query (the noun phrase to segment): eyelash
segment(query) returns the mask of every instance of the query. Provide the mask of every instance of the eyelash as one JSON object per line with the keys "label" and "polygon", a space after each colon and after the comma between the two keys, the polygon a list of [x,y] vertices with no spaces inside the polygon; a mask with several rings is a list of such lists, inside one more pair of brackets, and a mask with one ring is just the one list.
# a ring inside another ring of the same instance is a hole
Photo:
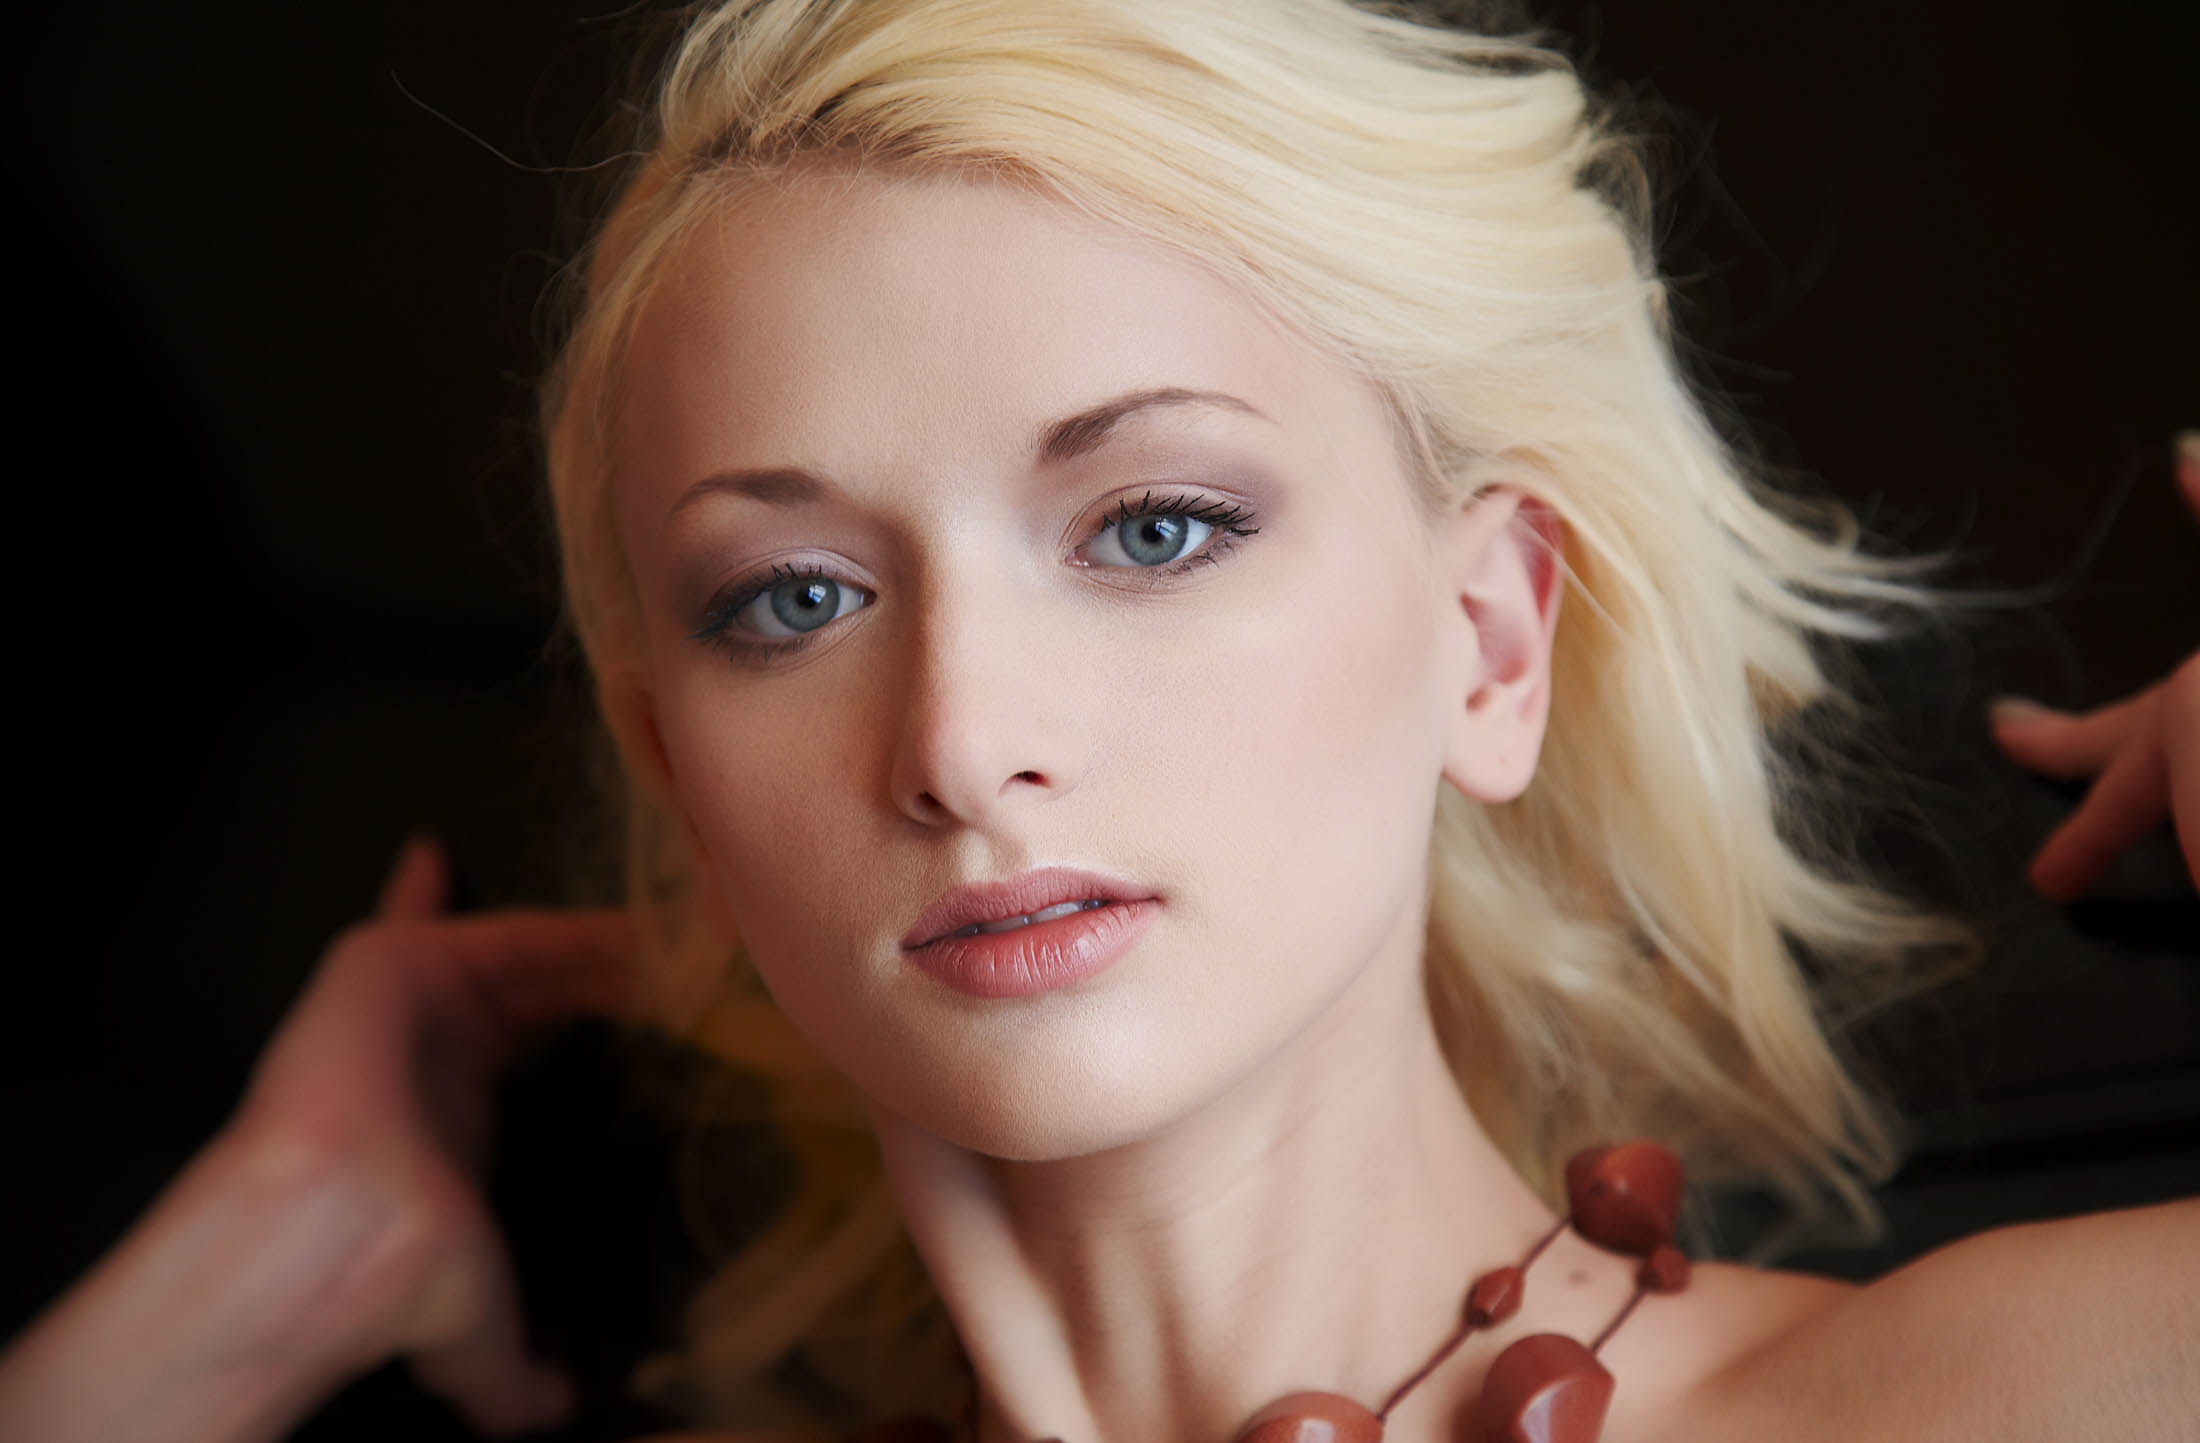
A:
{"label": "eyelash", "polygon": [[[1157,497],[1149,490],[1135,504],[1125,499],[1087,537],[1088,546],[1111,528],[1154,516],[1181,516],[1202,522],[1213,528],[1204,545],[1194,554],[1152,567],[1109,567],[1105,569],[1137,572],[1158,581],[1180,577],[1202,565],[1215,564],[1234,549],[1238,540],[1259,534],[1252,511],[1233,503],[1212,501],[1181,495]],[[828,627],[791,639],[763,641],[738,636],[733,621],[754,600],[790,580],[824,580],[847,584],[815,564],[791,567],[774,564],[767,573],[742,579],[723,600],[712,604],[702,625],[689,638],[719,647],[738,661],[764,665],[775,664],[802,650]]]}

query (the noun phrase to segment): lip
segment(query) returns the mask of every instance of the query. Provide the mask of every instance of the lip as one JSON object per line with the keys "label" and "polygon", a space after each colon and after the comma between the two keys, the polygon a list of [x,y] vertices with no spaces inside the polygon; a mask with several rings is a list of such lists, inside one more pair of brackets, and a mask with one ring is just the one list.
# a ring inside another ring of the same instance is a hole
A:
{"label": "lip", "polygon": [[977,999],[1027,998],[1073,985],[1101,973],[1131,949],[1154,921],[1162,905],[1155,899],[1118,901],[996,934],[947,935],[906,953],[907,960],[943,985]]}
{"label": "lip", "polygon": [[945,894],[925,909],[902,939],[904,951],[915,952],[950,938],[951,934],[974,924],[1004,920],[1066,902],[1095,898],[1114,903],[1134,903],[1155,900],[1152,891],[1099,873],[1072,868],[1054,867],[1029,871],[1005,882],[981,882],[959,887]]}

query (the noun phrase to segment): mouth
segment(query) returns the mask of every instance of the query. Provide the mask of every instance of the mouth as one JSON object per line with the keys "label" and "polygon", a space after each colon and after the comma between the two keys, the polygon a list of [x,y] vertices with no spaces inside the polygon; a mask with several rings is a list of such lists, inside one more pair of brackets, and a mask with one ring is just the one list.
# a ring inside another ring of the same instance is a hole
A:
{"label": "mouth", "polygon": [[1097,909],[1111,904],[1103,899],[1094,898],[1057,904],[1033,913],[998,921],[975,923],[944,935],[950,937],[965,937],[1011,931],[1080,911]]}
{"label": "mouth", "polygon": [[1114,905],[1155,899],[1152,891],[1098,873],[1066,868],[1049,868],[1028,872],[1006,882],[982,882],[960,887],[940,897],[920,916],[902,940],[903,948],[914,951],[945,939],[1010,932]]}

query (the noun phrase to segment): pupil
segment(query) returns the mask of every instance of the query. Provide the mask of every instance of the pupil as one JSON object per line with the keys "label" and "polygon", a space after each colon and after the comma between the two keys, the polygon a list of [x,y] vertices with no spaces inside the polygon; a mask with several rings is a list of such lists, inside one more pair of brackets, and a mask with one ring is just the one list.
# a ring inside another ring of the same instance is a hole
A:
{"label": "pupil", "polygon": [[806,578],[792,584],[792,592],[785,583],[771,593],[772,611],[782,623],[795,630],[811,630],[832,619],[837,610],[838,584],[828,579]]}
{"label": "pupil", "polygon": [[1188,532],[1184,518],[1172,516],[1152,516],[1139,519],[1122,537],[1126,553],[1135,561],[1147,564],[1159,564],[1175,558]]}

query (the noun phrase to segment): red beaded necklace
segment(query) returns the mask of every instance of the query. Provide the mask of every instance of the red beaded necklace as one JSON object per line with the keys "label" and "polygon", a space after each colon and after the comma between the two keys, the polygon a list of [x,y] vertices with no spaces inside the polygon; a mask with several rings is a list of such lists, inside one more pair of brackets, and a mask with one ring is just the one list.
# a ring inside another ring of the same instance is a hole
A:
{"label": "red beaded necklace", "polygon": [[[1493,1360],[1476,1401],[1463,1418],[1458,1443],[1596,1443],[1616,1382],[1595,1356],[1647,1293],[1678,1293],[1689,1281],[1690,1263],[1672,1242],[1683,1189],[1683,1169],[1674,1154],[1653,1143],[1633,1142],[1583,1151],[1570,1159],[1564,1172],[1570,1211],[1517,1262],[1477,1276],[1467,1291],[1459,1325],[1422,1365],[1373,1410],[1339,1394],[1315,1391],[1291,1394],[1260,1410],[1236,1433],[1234,1443],[1380,1443],[1388,1414],[1475,1332],[1505,1323],[1522,1305],[1526,1270],[1568,1225],[1595,1246],[1639,1259],[1633,1293],[1609,1323],[1588,1346],[1561,1334],[1537,1334],[1513,1342]],[[862,1433],[849,1443],[943,1443],[950,1433],[930,1420],[904,1419]]]}

